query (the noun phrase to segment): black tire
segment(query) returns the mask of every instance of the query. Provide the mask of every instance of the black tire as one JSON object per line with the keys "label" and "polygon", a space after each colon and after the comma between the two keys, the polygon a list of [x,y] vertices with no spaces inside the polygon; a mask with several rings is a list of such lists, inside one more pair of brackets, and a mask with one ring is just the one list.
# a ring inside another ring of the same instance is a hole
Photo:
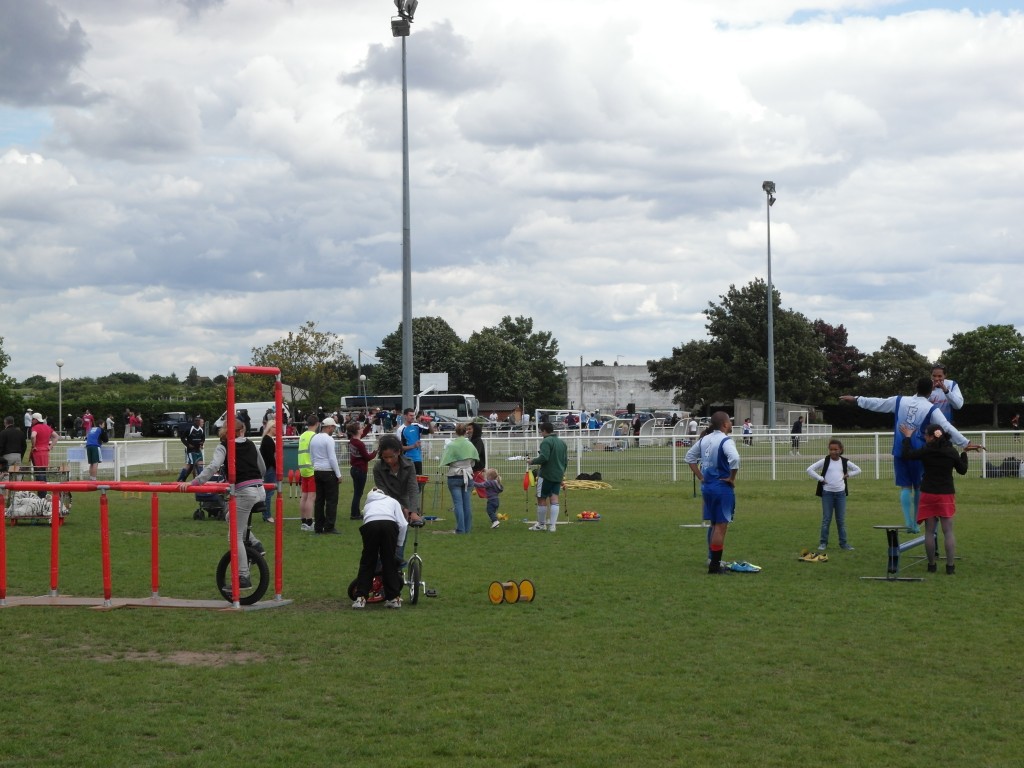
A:
{"label": "black tire", "polygon": [[[270,572],[269,567],[264,557],[250,547],[246,547],[245,552],[249,562],[252,587],[239,589],[239,604],[244,605],[252,605],[259,601],[267,591],[270,581]],[[230,549],[221,559],[216,570],[216,580],[218,591],[228,602],[232,602],[231,581],[228,573],[231,557]]]}
{"label": "black tire", "polygon": [[174,439],[179,437],[179,432],[177,427],[173,427],[171,430],[171,435]]}
{"label": "black tire", "polygon": [[195,510],[193,514],[193,520],[203,520],[205,516],[202,508],[200,507]]}
{"label": "black tire", "polygon": [[356,599],[356,595],[357,579],[353,579],[349,585],[347,590],[349,599],[354,600]]}
{"label": "black tire", "polygon": [[408,564],[409,599],[410,605],[416,605],[419,599],[421,586],[421,562],[414,557]]}

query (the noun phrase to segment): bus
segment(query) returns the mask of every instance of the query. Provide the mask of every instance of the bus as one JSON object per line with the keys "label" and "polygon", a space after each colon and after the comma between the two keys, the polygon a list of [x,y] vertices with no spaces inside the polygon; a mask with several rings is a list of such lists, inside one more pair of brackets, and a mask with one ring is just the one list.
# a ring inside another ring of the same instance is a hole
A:
{"label": "bus", "polygon": [[[417,396],[415,407],[417,412],[423,411],[429,415],[438,415],[463,420],[470,420],[479,416],[479,402],[475,395],[450,393],[430,393]],[[344,412],[360,411],[376,408],[387,410],[402,409],[402,395],[349,395],[341,397],[340,410]]]}

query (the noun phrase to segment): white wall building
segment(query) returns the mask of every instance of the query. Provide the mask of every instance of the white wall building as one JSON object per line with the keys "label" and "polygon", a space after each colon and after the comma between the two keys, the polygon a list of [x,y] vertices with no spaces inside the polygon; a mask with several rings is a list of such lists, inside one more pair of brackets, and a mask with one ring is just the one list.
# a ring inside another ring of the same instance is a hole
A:
{"label": "white wall building", "polygon": [[567,391],[566,396],[570,409],[591,411],[598,410],[604,413],[611,413],[618,409],[625,409],[629,403],[634,403],[638,411],[677,411],[681,408],[672,402],[672,392],[654,390],[651,386],[651,376],[646,365],[625,365],[585,366],[566,366]]}

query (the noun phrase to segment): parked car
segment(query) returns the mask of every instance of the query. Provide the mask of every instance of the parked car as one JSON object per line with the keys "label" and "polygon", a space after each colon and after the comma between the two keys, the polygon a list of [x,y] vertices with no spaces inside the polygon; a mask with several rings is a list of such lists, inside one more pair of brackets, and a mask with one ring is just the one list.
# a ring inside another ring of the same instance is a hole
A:
{"label": "parked car", "polygon": [[178,437],[189,429],[192,423],[192,419],[184,412],[163,412],[150,421],[150,426],[151,434],[155,436],[163,436]]}
{"label": "parked car", "polygon": [[443,433],[454,432],[455,428],[459,421],[450,417],[441,415],[429,414],[433,426],[436,432]]}

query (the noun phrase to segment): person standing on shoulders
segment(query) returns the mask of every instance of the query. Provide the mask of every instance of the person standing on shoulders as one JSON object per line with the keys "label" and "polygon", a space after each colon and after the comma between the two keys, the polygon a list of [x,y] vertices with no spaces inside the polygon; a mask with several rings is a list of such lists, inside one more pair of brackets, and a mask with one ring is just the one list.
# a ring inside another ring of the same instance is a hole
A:
{"label": "person standing on shoulders", "polygon": [[335,449],[335,442],[333,437],[337,424],[333,418],[327,417],[321,421],[321,432],[313,436],[309,443],[309,455],[312,462],[315,485],[314,516],[314,534],[341,534],[336,527],[337,511],[339,496],[338,484],[343,480]]}
{"label": "person standing on shoulders", "polygon": [[960,410],[964,404],[964,398],[961,390],[956,382],[946,378],[946,371],[945,366],[936,363],[931,370],[932,390],[928,400],[938,406],[943,416],[952,424],[953,418],[953,410]]}
{"label": "person standing on shoulders", "polygon": [[708,535],[709,558],[708,574],[724,574],[730,572],[721,567],[728,525],[732,522],[735,510],[735,482],[740,466],[740,455],[731,438],[732,424],[728,415],[722,410],[712,414],[708,432],[700,437],[688,450],[684,459],[701,485],[703,504],[703,519],[709,522]]}
{"label": "person standing on shoulders", "polygon": [[538,465],[538,487],[537,522],[528,530],[555,532],[560,509],[559,496],[568,461],[566,444],[555,434],[553,425],[549,422],[542,422],[539,426],[540,432],[544,435],[539,447],[538,455],[530,461],[530,465]]}

